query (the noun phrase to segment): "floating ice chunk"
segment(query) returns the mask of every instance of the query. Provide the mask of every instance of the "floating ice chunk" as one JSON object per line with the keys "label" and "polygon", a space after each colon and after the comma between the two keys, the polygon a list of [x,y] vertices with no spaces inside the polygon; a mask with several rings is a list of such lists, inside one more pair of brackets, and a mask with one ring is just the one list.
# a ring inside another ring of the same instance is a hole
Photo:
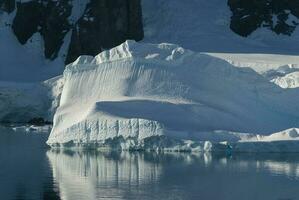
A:
{"label": "floating ice chunk", "polygon": [[[286,90],[273,83],[250,68],[239,68],[221,59],[209,55],[193,52],[171,44],[154,45],[127,41],[119,46],[101,53],[94,58],[88,57],[81,57],[73,63],[67,66],[64,75],[64,84],[59,107],[54,117],[54,126],[47,143],[52,146],[104,146],[109,144],[118,148],[145,148],[158,149],[165,148],[209,151],[215,147],[215,142],[225,141],[234,142],[257,135],[266,136],[285,129],[299,126],[299,90]],[[218,130],[224,130],[221,134]],[[231,134],[236,132],[241,134]],[[188,143],[191,139],[192,143]]]}

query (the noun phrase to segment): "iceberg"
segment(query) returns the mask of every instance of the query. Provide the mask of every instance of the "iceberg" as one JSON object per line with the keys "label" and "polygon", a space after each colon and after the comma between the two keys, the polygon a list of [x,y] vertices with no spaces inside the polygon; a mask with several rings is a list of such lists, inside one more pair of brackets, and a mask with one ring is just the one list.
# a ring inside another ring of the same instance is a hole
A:
{"label": "iceberg", "polygon": [[47,142],[51,147],[115,147],[123,149],[155,149],[168,148],[188,150],[210,150],[215,147],[211,142],[233,142],[246,140],[251,141],[259,135],[266,136],[291,128],[299,126],[299,90],[295,88],[282,88],[277,85],[252,69],[247,67],[237,67],[222,59],[207,54],[190,51],[176,45],[164,43],[158,44],[137,43],[133,41],[126,42],[110,50],[105,51],[94,57],[88,56],[81,56],[74,62],[66,66],[63,76],[63,87],[60,102],[54,117],[53,128]]}

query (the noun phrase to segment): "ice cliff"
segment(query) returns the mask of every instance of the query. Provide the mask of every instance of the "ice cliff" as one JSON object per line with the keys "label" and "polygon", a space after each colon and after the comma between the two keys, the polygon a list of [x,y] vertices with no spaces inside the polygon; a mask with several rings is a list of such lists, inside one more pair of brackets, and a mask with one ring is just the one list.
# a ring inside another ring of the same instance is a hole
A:
{"label": "ice cliff", "polygon": [[47,143],[52,146],[112,146],[124,149],[137,148],[175,148],[208,150],[212,148],[209,142],[198,143],[189,141],[237,141],[246,138],[257,138],[257,134],[262,135],[267,135],[299,125],[299,104],[298,100],[299,92],[298,88],[290,89],[283,89],[251,69],[236,67],[228,62],[210,55],[193,52],[171,44],[147,44],[128,41],[110,50],[105,51],[94,57],[82,56],[67,66],[63,74],[64,84],[59,106],[54,117],[54,125]]}

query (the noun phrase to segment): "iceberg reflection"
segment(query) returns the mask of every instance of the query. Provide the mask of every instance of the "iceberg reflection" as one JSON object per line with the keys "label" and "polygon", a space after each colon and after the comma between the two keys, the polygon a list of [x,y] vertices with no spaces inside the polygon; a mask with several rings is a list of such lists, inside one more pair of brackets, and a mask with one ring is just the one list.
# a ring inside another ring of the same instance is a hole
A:
{"label": "iceberg reflection", "polygon": [[123,187],[130,186],[136,187],[149,182],[153,183],[159,178],[161,171],[161,165],[157,162],[148,162],[144,154],[136,153],[132,154],[127,152],[117,153],[78,152],[47,151],[47,155],[53,169],[53,174],[54,180],[58,183],[61,194],[61,199],[69,200],[78,199],[96,199],[100,196],[102,197],[113,198],[113,195],[122,196],[122,188],[126,191]]}
{"label": "iceberg reflection", "polygon": [[299,154],[237,154],[230,156],[223,154],[213,154],[205,153],[201,154],[185,153],[155,153],[137,152],[133,153],[125,152],[90,152],[78,151],[80,152],[51,150],[47,152],[47,156],[51,165],[55,184],[57,185],[60,193],[60,199],[65,200],[88,199],[208,199],[275,199],[284,198],[295,199],[299,194],[298,188],[299,184],[298,180],[299,174]]}

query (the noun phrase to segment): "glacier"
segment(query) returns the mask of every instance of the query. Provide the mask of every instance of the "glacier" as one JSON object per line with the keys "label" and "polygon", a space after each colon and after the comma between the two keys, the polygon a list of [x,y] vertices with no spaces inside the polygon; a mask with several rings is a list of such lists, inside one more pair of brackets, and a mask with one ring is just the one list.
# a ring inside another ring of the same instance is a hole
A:
{"label": "glacier", "polygon": [[164,43],[158,44],[137,43],[133,41],[126,42],[110,50],[105,51],[94,57],[88,56],[81,56],[73,63],[67,65],[63,75],[63,86],[60,102],[54,117],[53,128],[47,142],[52,147],[109,147],[124,149],[162,149],[210,151],[214,149],[225,149],[229,146],[235,149],[245,149],[254,145],[258,142],[262,144],[272,141],[298,140],[298,129],[294,128],[299,126],[299,103],[297,99],[299,92],[298,88],[282,88],[277,85],[251,68],[236,66],[229,62],[211,55],[190,51],[176,45]]}
{"label": "glacier", "polygon": [[48,108],[51,103],[49,98],[47,97],[48,91],[47,87],[45,87],[38,83],[21,83],[0,81],[0,122],[4,123],[13,122],[27,122],[34,118],[42,117],[47,118],[48,113],[47,112]]}
{"label": "glacier", "polygon": [[39,118],[43,118],[45,121],[52,122],[54,114],[59,104],[64,81],[63,76],[58,76],[42,82],[34,82],[30,83],[18,82],[12,82],[0,81],[0,123],[26,123],[33,119]]}

